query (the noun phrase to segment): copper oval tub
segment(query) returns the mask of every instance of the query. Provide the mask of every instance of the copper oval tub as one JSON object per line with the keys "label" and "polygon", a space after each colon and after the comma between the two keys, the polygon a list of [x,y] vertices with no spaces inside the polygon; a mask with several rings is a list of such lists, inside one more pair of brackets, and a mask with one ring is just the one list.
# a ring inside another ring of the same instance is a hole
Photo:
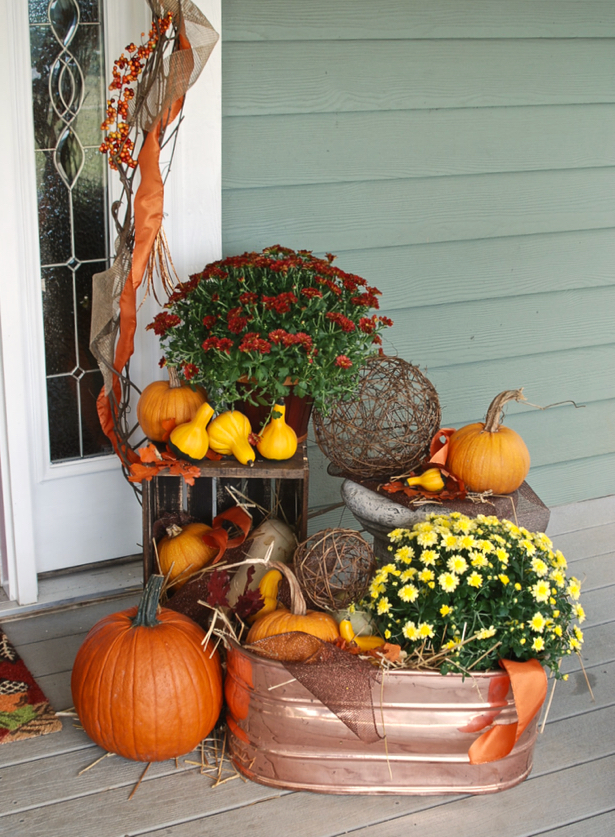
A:
{"label": "copper oval tub", "polygon": [[510,687],[504,699],[493,702],[494,692],[505,693],[508,677],[504,672],[481,673],[465,677],[434,672],[399,671],[384,673],[382,684],[375,684],[372,693],[377,729],[385,738],[367,745],[293,677],[281,663],[263,658],[233,644],[228,651],[225,689],[230,757],[238,770],[249,779],[273,787],[329,793],[402,794],[490,793],[504,790],[521,782],[531,771],[538,720],[536,716],[507,757],[491,763],[475,765],[469,763],[468,748],[494,718],[500,723],[513,723],[517,718]]}

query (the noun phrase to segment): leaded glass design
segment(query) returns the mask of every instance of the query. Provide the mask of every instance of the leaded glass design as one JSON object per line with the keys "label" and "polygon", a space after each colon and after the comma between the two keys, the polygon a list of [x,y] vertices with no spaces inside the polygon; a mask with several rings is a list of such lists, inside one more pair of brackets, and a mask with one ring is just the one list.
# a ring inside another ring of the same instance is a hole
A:
{"label": "leaded glass design", "polygon": [[95,402],[102,385],[102,377],[89,348],[89,338],[93,274],[109,267],[107,185],[105,160],[98,150],[106,103],[101,0],[29,0],[29,9],[36,168],[50,443],[51,462],[88,457],[112,452],[99,424]]}

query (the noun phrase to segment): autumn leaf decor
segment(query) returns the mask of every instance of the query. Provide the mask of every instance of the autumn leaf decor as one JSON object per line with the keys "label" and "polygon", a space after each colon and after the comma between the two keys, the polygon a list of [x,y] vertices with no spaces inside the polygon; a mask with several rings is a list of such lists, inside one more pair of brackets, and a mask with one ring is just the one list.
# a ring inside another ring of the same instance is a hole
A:
{"label": "autumn leaf decor", "polygon": [[231,609],[229,602],[229,594],[231,590],[231,574],[224,568],[215,570],[209,575],[205,597],[206,604],[213,609],[220,608],[229,608],[237,618],[245,622],[263,607],[263,598],[259,589],[251,590],[250,586],[255,570],[255,566],[251,566],[248,570],[246,582],[243,592],[239,596]]}
{"label": "autumn leaf decor", "polygon": [[442,467],[431,465],[426,470],[419,468],[410,473],[394,477],[386,483],[379,485],[378,490],[387,494],[402,493],[411,500],[432,499],[440,502],[448,500],[460,500],[466,498],[466,490],[463,482]]}
{"label": "autumn leaf decor", "polygon": [[138,449],[139,461],[131,464],[128,476],[128,480],[133,483],[145,481],[150,481],[163,470],[171,476],[182,476],[189,485],[194,485],[195,479],[200,476],[200,468],[186,461],[178,459],[174,454],[167,452],[161,452],[153,443]]}

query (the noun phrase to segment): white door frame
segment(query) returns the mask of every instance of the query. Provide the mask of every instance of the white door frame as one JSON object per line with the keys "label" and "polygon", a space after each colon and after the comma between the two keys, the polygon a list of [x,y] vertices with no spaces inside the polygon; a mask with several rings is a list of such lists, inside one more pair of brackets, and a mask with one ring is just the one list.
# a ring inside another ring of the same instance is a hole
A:
{"label": "white door frame", "polygon": [[[0,158],[3,163],[3,193],[0,202],[0,224],[3,256],[0,279],[0,518],[1,582],[9,598],[23,604],[37,601],[37,590],[36,486],[44,481],[100,473],[119,468],[116,456],[54,465],[49,462],[47,416],[40,406],[46,404],[42,311],[34,155],[28,13],[26,2],[5,2],[4,26],[0,30],[0,94],[7,130],[0,132]],[[217,44],[199,80],[188,93],[184,117],[165,195],[165,228],[178,274],[183,278],[221,255],[221,43]],[[107,73],[127,42],[137,39],[149,14],[145,0],[131,0],[138,32],[118,31],[116,8],[126,8],[127,0],[106,0]],[[143,337],[145,362],[135,356],[135,379],[146,382],[162,375],[151,357],[158,359],[157,348],[152,346],[150,333]],[[194,0],[218,33],[221,29],[221,0]],[[139,330],[144,333],[145,320],[139,321]]]}

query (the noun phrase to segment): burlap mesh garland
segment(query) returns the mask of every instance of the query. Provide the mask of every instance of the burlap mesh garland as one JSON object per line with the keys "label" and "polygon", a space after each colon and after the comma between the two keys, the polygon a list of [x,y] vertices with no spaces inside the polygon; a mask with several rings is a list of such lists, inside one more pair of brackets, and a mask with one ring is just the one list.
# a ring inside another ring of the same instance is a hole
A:
{"label": "burlap mesh garland", "polygon": [[277,660],[316,698],[335,714],[360,740],[366,743],[374,743],[382,738],[377,729],[373,701],[373,686],[381,680],[382,674],[380,669],[367,660],[351,654],[330,643],[302,632],[291,632],[261,639],[249,646],[249,650],[267,658]]}
{"label": "burlap mesh garland", "polygon": [[384,356],[369,358],[361,374],[360,387],[354,400],[338,402],[326,416],[316,412],[313,417],[316,440],[321,450],[344,475],[357,478],[386,478],[395,473],[410,471],[426,458],[431,440],[440,427],[441,413],[437,392],[432,384],[419,369],[401,358]]}

